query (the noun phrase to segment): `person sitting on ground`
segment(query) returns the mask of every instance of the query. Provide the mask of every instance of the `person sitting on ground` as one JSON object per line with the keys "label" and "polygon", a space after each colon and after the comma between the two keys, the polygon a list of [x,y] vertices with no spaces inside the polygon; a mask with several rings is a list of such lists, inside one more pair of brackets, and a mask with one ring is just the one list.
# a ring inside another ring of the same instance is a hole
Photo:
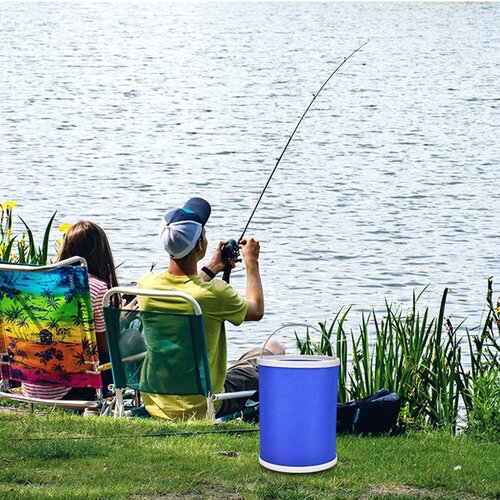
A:
{"label": "person sitting on ground", "polygon": [[[258,390],[258,372],[256,361],[263,348],[255,348],[243,355],[238,362],[227,370],[227,351],[224,321],[228,321],[237,327],[244,321],[258,321],[264,316],[264,297],[259,268],[259,242],[252,238],[243,238],[239,244],[246,269],[246,298],[241,297],[233,287],[214,277],[224,269],[222,250],[226,242],[220,240],[210,261],[198,272],[198,262],[205,257],[208,244],[205,229],[211,210],[210,204],[202,198],[192,198],[182,207],[168,212],[161,220],[159,234],[162,247],[170,256],[168,269],[160,273],[149,273],[139,280],[137,286],[144,289],[182,291],[194,297],[200,305],[205,321],[206,340],[213,393]],[[142,392],[145,408],[151,416],[170,419],[203,418],[206,413],[206,399],[202,396],[168,396]],[[217,417],[243,410],[246,399],[216,401]],[[140,310],[163,311],[167,299],[138,296]],[[273,339],[266,347],[263,355],[284,354],[283,346]]]}
{"label": "person sitting on ground", "polygon": [[[109,358],[102,304],[103,298],[108,289],[118,285],[113,257],[108,239],[103,229],[95,223],[88,221],[79,221],[72,226],[65,235],[58,260],[60,261],[76,256],[83,257],[87,263],[89,274],[89,283],[99,359],[101,364],[109,363]],[[64,386],[22,383],[22,394],[31,398],[52,399],[90,399],[94,397],[95,389],[73,388]],[[107,370],[102,373],[103,389],[113,382],[111,370]],[[138,306],[136,300],[129,304],[121,303],[122,308],[134,309]]]}

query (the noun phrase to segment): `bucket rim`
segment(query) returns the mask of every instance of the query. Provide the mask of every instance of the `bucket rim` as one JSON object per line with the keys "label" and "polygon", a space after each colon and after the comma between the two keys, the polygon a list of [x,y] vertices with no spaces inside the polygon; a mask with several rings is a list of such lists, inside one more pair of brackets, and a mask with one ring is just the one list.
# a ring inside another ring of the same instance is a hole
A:
{"label": "bucket rim", "polygon": [[257,362],[259,366],[267,366],[279,368],[323,368],[339,366],[340,362],[338,358],[329,356],[309,355],[300,355],[270,355],[257,358]]}

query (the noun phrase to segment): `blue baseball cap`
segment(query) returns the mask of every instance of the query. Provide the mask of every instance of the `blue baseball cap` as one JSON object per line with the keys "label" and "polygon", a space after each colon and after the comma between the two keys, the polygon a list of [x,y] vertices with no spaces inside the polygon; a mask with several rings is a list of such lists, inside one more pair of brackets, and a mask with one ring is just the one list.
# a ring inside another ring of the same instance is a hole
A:
{"label": "blue baseball cap", "polygon": [[182,208],[175,209],[167,213],[162,219],[160,223],[159,234],[160,241],[164,250],[168,252],[171,258],[176,259],[180,259],[188,255],[195,246],[201,236],[203,228],[207,221],[211,213],[211,206],[207,201],[201,198],[192,198],[186,202]]}

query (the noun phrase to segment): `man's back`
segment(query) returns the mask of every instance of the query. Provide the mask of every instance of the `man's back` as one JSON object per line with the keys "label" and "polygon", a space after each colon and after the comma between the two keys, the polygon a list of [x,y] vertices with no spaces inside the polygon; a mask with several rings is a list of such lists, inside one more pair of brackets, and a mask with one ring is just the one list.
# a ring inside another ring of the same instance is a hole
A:
{"label": "man's back", "polygon": [[[138,283],[138,287],[146,289],[163,290],[169,290],[173,289],[189,294],[199,302],[205,321],[206,339],[212,384],[214,392],[222,392],[227,366],[227,354],[225,333],[223,322],[228,321],[235,325],[241,324],[247,312],[247,305],[245,301],[233,288],[222,281],[216,279],[209,282],[204,281],[196,275],[189,275],[175,276],[166,271],[158,274],[150,273],[141,278]],[[180,418],[194,415],[200,418],[204,416],[206,409],[206,402],[202,396],[180,397],[144,394],[144,398],[146,409],[151,415],[166,418]],[[138,297],[141,310],[162,311],[167,309],[185,313],[192,312],[187,304],[172,300],[143,297]]]}

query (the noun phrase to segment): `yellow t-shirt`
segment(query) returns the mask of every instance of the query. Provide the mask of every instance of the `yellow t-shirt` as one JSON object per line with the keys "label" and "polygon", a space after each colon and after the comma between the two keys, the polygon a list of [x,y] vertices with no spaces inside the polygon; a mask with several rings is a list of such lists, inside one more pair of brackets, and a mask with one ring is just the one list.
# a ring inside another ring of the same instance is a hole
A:
{"label": "yellow t-shirt", "polygon": [[[202,310],[205,322],[206,340],[212,385],[214,393],[222,392],[226,373],[227,361],[227,351],[224,321],[228,321],[236,326],[242,323],[247,313],[247,303],[236,291],[233,287],[221,280],[215,278],[209,282],[204,281],[196,275],[184,276],[174,276],[166,271],[162,273],[150,273],[142,277],[136,285],[140,288],[158,290],[170,290],[174,289],[188,294],[197,300]],[[203,418],[206,414],[206,399],[202,396],[168,396],[156,394],[143,393],[145,408],[152,416],[169,419],[188,418],[192,416]],[[170,309],[188,313],[193,311],[187,303],[175,302],[164,299],[139,296],[138,299],[141,310],[162,311],[167,303]]]}

